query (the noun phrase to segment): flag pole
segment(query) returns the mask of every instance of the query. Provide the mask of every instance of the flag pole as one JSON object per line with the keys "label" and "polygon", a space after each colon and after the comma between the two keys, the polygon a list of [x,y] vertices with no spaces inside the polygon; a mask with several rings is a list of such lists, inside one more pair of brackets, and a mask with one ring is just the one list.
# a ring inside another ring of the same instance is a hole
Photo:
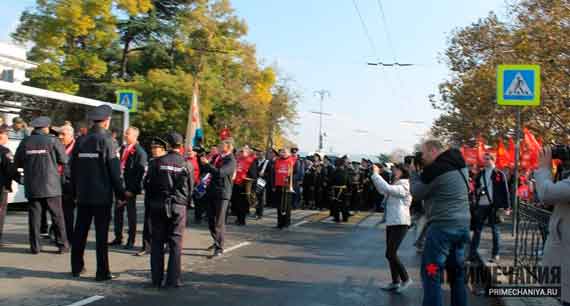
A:
{"label": "flag pole", "polygon": [[515,154],[514,177],[514,184],[512,194],[513,218],[513,230],[512,234],[514,238],[518,226],[519,212],[518,192],[520,172],[519,174],[520,153],[521,123],[521,111],[520,107],[516,107],[516,135]]}
{"label": "flag pole", "polygon": [[192,98],[188,112],[188,118],[186,131],[185,144],[185,148],[192,148],[197,126],[195,125],[200,122],[194,123],[194,115],[193,117],[194,112],[199,112],[199,110],[193,108],[198,108],[199,90],[199,86],[197,78],[194,78],[193,87]]}

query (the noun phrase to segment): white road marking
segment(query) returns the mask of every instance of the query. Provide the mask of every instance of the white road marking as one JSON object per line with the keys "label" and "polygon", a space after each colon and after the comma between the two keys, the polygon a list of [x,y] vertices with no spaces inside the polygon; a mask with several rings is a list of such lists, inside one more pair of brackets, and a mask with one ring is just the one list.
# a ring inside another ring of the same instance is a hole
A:
{"label": "white road marking", "polygon": [[89,304],[102,299],[105,297],[96,295],[89,298],[87,298],[69,305],[67,306],[81,306]]}
{"label": "white road marking", "polygon": [[236,245],[224,250],[224,253],[227,253],[233,251],[237,249],[251,244],[250,242],[244,242],[240,243]]}
{"label": "white road marking", "polygon": [[306,220],[302,220],[304,221],[301,221],[297,223],[292,225],[292,227],[297,227],[307,223],[308,223],[310,222]]}

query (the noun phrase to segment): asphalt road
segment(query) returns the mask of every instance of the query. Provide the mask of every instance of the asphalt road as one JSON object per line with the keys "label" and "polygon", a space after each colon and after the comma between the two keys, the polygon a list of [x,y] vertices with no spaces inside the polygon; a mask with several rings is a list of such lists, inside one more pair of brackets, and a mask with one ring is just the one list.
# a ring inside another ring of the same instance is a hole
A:
{"label": "asphalt road", "polygon": [[[95,283],[90,274],[78,281],[71,278],[68,271],[68,255],[59,256],[47,253],[36,256],[18,254],[26,246],[0,249],[0,278],[5,285],[0,286],[0,305],[27,305],[31,306],[48,305],[66,306],[86,302],[91,306],[132,305],[141,306],[174,305],[241,305],[245,306],[264,305],[307,305],[312,306],[355,305],[395,305],[402,306],[421,305],[422,292],[418,269],[420,257],[412,246],[415,233],[410,231],[399,252],[414,282],[411,288],[403,294],[391,294],[380,290],[380,286],[390,281],[389,270],[385,258],[385,230],[379,223],[381,216],[377,214],[361,214],[349,224],[335,224],[326,219],[327,213],[296,211],[293,223],[299,225],[283,232],[273,228],[275,221],[274,213],[263,220],[252,222],[246,227],[229,226],[230,251],[220,258],[210,259],[205,248],[211,243],[204,225],[193,225],[185,237],[184,264],[184,288],[159,290],[149,288],[149,258],[132,257],[132,252],[114,248],[111,255],[112,271],[122,273],[119,279],[105,283]],[[492,301],[482,297],[470,296],[470,305],[490,305]],[[95,270],[93,254],[87,260],[88,269]],[[23,238],[12,233],[12,239]],[[11,232],[15,231],[19,227],[12,227]]]}

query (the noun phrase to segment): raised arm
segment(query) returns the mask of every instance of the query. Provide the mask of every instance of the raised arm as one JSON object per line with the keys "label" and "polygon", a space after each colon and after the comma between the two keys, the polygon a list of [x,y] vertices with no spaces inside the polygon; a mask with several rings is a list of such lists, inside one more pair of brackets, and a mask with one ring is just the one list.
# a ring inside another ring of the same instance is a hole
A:
{"label": "raised arm", "polygon": [[387,194],[394,197],[404,198],[410,194],[410,191],[402,185],[391,185],[386,182],[383,177],[378,174],[373,174],[371,178],[375,187],[378,192],[382,193]]}

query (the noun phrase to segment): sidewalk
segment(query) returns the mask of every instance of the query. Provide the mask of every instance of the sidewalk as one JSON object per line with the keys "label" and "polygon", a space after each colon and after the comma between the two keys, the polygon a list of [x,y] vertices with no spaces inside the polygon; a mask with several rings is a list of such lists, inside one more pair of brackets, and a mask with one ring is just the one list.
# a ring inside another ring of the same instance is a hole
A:
{"label": "sidewalk", "polygon": [[[500,266],[514,266],[515,237],[512,234],[513,225],[511,216],[505,219],[505,222],[499,225],[500,233],[500,260],[498,264]],[[521,298],[510,297],[508,298],[502,298],[501,301],[502,305],[507,306],[557,306],[561,305],[559,301],[553,298],[531,298],[527,297]],[[482,233],[482,237],[479,251],[486,267],[490,268],[496,265],[487,261],[491,256],[492,238],[490,227],[485,226]]]}

